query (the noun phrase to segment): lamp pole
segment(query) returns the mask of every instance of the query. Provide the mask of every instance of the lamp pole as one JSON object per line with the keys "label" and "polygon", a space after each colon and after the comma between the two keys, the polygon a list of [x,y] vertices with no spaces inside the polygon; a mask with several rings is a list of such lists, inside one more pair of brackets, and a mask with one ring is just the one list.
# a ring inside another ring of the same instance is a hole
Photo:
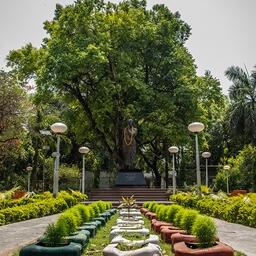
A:
{"label": "lamp pole", "polygon": [[175,163],[175,154],[177,154],[179,150],[178,147],[174,146],[170,146],[172,147],[169,147],[168,151],[169,151],[171,155],[172,153],[172,160],[173,168],[172,173],[173,189],[173,194],[177,193],[176,192],[176,178]]}
{"label": "lamp pole", "polygon": [[195,134],[195,138],[196,154],[196,168],[197,186],[197,191],[200,196],[201,194],[201,182],[200,165],[199,148],[198,137],[198,133],[204,130],[204,126],[205,125],[199,122],[194,122],[190,124],[189,123],[188,129],[189,131],[194,133]]}
{"label": "lamp pole", "polygon": [[227,187],[227,194],[229,194],[229,178],[228,171],[230,170],[230,166],[228,165],[224,165],[224,167],[223,167],[227,174],[227,179],[226,183]]}
{"label": "lamp pole", "polygon": [[58,193],[59,185],[59,177],[58,172],[59,168],[60,150],[60,134],[64,133],[67,129],[67,127],[65,124],[61,123],[53,123],[55,124],[51,125],[51,129],[57,136],[56,153],[55,166],[54,170],[53,187],[53,193],[54,197],[56,197]]}
{"label": "lamp pole", "polygon": [[203,152],[202,155],[203,159],[204,157],[206,162],[205,164],[206,168],[206,174],[205,179],[206,177],[206,183],[205,183],[208,188],[208,160],[211,156],[211,153],[209,152]]}
{"label": "lamp pole", "polygon": [[30,166],[29,165],[26,169],[28,172],[28,178],[27,185],[28,189],[27,187],[28,192],[30,192],[30,185],[31,175],[31,171],[34,169]]}
{"label": "lamp pole", "polygon": [[85,191],[85,154],[86,154],[89,152],[89,148],[87,147],[81,147],[80,146],[79,151],[82,155],[82,192],[84,195]]}

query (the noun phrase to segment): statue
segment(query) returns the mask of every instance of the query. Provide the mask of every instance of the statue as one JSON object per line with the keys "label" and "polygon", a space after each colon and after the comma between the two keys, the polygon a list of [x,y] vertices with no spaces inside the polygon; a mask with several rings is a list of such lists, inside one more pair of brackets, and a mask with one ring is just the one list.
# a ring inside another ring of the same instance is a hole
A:
{"label": "statue", "polygon": [[123,150],[124,168],[127,169],[131,169],[133,163],[135,159],[136,153],[136,142],[135,138],[137,134],[137,128],[133,127],[133,120],[129,118],[127,127],[124,128],[123,133]]}

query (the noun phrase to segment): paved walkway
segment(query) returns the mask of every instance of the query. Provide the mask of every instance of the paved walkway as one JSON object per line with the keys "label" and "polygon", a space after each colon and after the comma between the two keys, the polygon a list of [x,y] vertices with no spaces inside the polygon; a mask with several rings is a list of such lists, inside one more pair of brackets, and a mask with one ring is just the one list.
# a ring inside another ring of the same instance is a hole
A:
{"label": "paved walkway", "polygon": [[[0,256],[6,256],[11,251],[22,245],[35,241],[38,237],[42,235],[45,230],[46,226],[50,223],[55,221],[58,215],[54,215],[46,217],[40,218],[2,226],[0,226]],[[217,219],[215,219],[217,225],[218,235],[221,241],[229,245],[235,249],[244,253],[248,256],[256,256],[256,229],[237,224],[230,223]]]}
{"label": "paved walkway", "polygon": [[234,249],[244,253],[248,256],[255,256],[256,254],[256,229],[245,226],[238,224],[230,223],[222,220],[216,219],[215,220],[217,225],[218,235],[221,241],[229,245],[234,248]]}
{"label": "paved walkway", "polygon": [[58,215],[51,215],[53,216],[49,216],[30,220],[20,222],[12,224],[1,226],[0,227],[0,256],[4,256],[9,255],[10,252],[23,245],[26,244],[30,243],[34,241],[43,234],[48,224],[54,222],[56,219]]}

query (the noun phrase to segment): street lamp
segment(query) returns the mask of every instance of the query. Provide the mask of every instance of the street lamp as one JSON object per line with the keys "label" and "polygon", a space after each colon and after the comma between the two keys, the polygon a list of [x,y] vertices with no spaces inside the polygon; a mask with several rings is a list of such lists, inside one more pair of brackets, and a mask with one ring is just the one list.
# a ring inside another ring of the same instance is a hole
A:
{"label": "street lamp", "polygon": [[224,165],[223,169],[227,172],[227,194],[229,194],[229,178],[228,171],[230,170],[230,166],[228,165]]}
{"label": "street lamp", "polygon": [[209,152],[203,152],[202,155],[203,158],[205,158],[206,164],[205,163],[206,169],[206,183],[205,183],[208,188],[208,160],[211,156],[211,153]]}
{"label": "street lamp", "polygon": [[30,192],[30,186],[31,172],[33,169],[33,167],[29,166],[27,166],[26,169],[28,172],[28,183],[27,181],[28,192]]}
{"label": "street lamp", "polygon": [[67,129],[67,126],[63,123],[54,123],[50,128],[57,136],[56,152],[56,156],[54,172],[53,189],[53,193],[54,197],[56,197],[58,193],[58,174],[59,164],[60,154],[59,150],[60,144],[60,134],[64,133]]}
{"label": "street lamp", "polygon": [[198,139],[198,133],[204,130],[204,124],[199,122],[194,122],[188,125],[188,130],[191,132],[195,133],[196,151],[196,170],[197,182],[197,186],[198,194],[201,194],[200,190],[201,184],[200,166],[199,150]]}
{"label": "street lamp", "polygon": [[176,192],[176,178],[175,163],[175,154],[177,154],[179,150],[178,147],[174,146],[170,146],[172,147],[169,147],[168,151],[169,151],[171,155],[172,153],[173,161],[173,168],[172,175],[173,177],[172,176],[173,182],[173,194],[177,193]]}
{"label": "street lamp", "polygon": [[82,157],[82,192],[84,195],[85,191],[85,153],[86,155],[89,151],[89,148],[87,147],[81,147],[80,146],[79,151],[82,155],[83,159]]}

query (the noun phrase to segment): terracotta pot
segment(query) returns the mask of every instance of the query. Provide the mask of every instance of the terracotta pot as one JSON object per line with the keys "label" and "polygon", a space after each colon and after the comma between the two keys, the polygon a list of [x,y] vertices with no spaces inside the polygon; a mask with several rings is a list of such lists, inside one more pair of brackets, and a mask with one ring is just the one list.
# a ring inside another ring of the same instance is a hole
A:
{"label": "terracotta pot", "polygon": [[26,195],[27,192],[23,191],[15,191],[12,196],[13,199],[18,199]]}
{"label": "terracotta pot", "polygon": [[157,217],[157,215],[156,214],[151,212],[147,212],[145,215],[146,217],[150,219],[150,220],[158,218]]}
{"label": "terracotta pot", "polygon": [[190,255],[197,256],[233,256],[234,254],[234,250],[229,246],[225,244],[220,242],[216,242],[216,245],[206,248],[200,248],[192,249],[188,247],[188,245],[190,243],[180,242],[174,245],[174,250],[175,256],[192,256]]}
{"label": "terracotta pot", "polygon": [[155,221],[155,222],[151,224],[152,229],[156,232],[159,233],[161,228],[161,227],[166,226],[170,227],[173,226],[172,224],[164,221]]}
{"label": "terracotta pot", "polygon": [[[198,238],[197,240],[196,236],[183,234],[179,233],[178,233],[171,235],[172,247],[172,251],[174,251],[174,246],[175,244],[180,242],[191,243],[198,243]],[[217,236],[216,241],[219,241],[219,239]]]}
{"label": "terracotta pot", "polygon": [[185,230],[177,229],[171,229],[172,227],[163,226],[160,231],[161,236],[162,240],[166,242],[167,243],[172,243],[171,238],[173,234],[179,233],[183,234],[187,234]]}
{"label": "terracotta pot", "polygon": [[148,211],[149,213],[149,210],[145,208],[140,208],[140,212],[145,215]]}
{"label": "terracotta pot", "polygon": [[231,196],[236,196],[240,194],[241,195],[247,194],[247,191],[245,190],[234,190],[231,192]]}

